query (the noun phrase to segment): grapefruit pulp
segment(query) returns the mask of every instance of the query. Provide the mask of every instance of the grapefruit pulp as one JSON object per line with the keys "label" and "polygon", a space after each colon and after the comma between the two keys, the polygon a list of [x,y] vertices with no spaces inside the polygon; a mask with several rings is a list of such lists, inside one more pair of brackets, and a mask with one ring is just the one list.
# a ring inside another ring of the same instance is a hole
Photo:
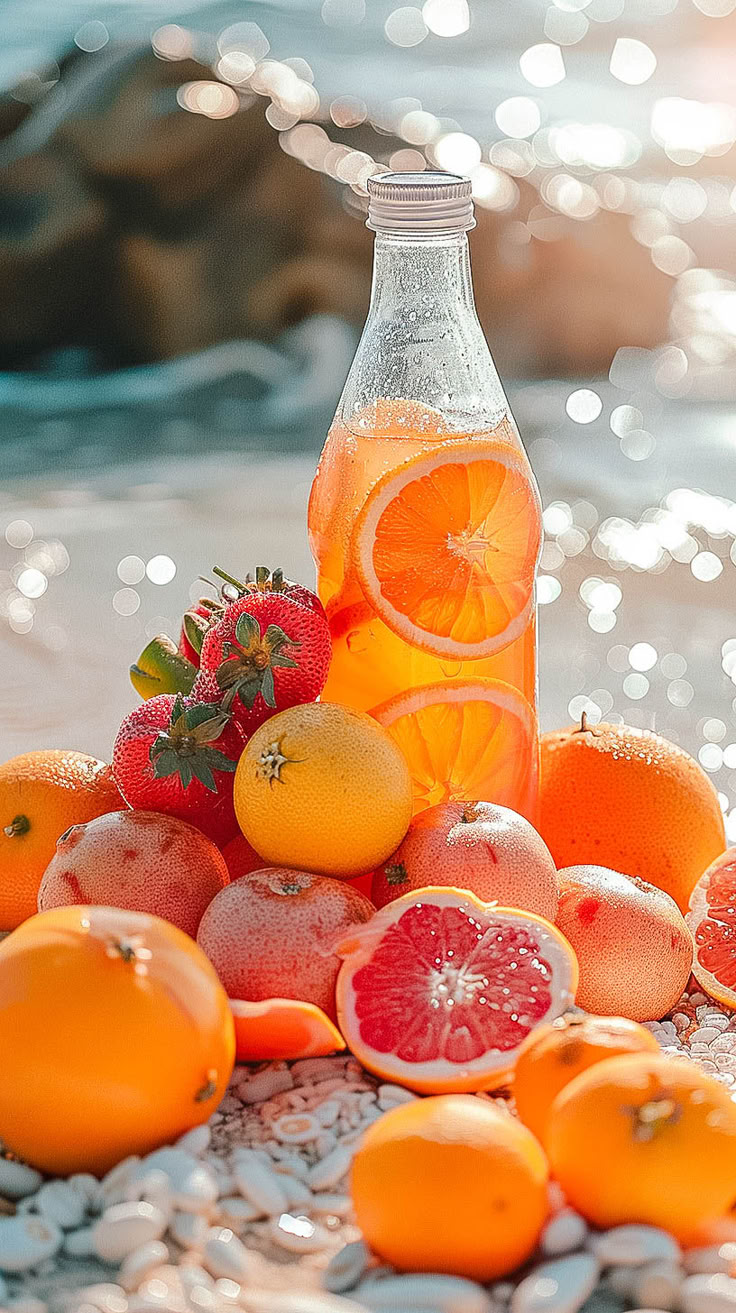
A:
{"label": "grapefruit pulp", "polygon": [[336,949],[343,960],[337,983],[338,1024],[348,1046],[366,1069],[423,1093],[470,1092],[500,1087],[512,1072],[520,1046],[533,1027],[553,1019],[572,1005],[577,984],[577,961],[569,943],[553,925],[534,914],[484,903],[466,890],[433,887],[409,893],[383,907],[369,922],[355,928]]}
{"label": "grapefruit pulp", "polygon": [[736,956],[733,949],[736,936],[736,846],[732,846],[716,859],[699,879],[691,895],[686,920],[694,939],[693,973],[701,987],[712,997],[731,1008],[736,1008]]}

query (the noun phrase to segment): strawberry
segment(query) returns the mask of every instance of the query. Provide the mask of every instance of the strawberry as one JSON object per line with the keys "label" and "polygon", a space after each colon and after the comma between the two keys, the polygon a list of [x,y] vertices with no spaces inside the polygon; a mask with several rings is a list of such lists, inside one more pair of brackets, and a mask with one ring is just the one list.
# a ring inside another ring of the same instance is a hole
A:
{"label": "strawberry", "polygon": [[329,628],[323,616],[282,592],[254,591],[229,605],[222,619],[209,628],[205,636],[200,657],[200,671],[193,689],[193,697],[214,701],[219,699],[248,736],[274,712],[296,704],[314,701],[324,687],[331,657],[331,644]]}
{"label": "strawberry", "polygon": [[227,605],[241,597],[258,592],[276,592],[300,602],[326,619],[326,615],[320,599],[313,591],[298,583],[285,579],[281,570],[276,570],[272,573],[265,567],[257,567],[254,580],[249,573],[244,584],[218,567],[214,567],[213,572],[223,581],[218,598],[201,598],[184,613],[178,651],[195,666],[199,668],[201,647],[208,629],[222,617]]}
{"label": "strawberry", "polygon": [[179,653],[197,668],[199,667],[201,646],[207,629],[223,615],[224,607],[219,600],[202,598],[184,612],[179,642]]}
{"label": "strawberry", "polygon": [[122,723],[113,748],[113,773],[115,781],[126,802],[133,808],[158,811],[176,816],[195,825],[218,844],[225,844],[239,832],[233,806],[234,773],[245,742],[242,732],[220,705],[207,705],[181,695],[162,694],[145,701],[127,716]]}

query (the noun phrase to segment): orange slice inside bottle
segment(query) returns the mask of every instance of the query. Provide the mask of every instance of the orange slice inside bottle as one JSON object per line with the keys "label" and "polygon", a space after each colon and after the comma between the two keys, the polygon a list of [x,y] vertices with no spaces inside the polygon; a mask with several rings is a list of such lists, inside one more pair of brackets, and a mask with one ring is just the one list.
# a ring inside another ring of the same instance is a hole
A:
{"label": "orange slice inside bottle", "polygon": [[437,656],[460,661],[490,657],[520,635],[529,622],[533,605],[535,564],[540,550],[541,531],[538,497],[527,465],[509,444],[478,438],[444,442],[388,473],[374,485],[356,521],[353,539],[353,560],[365,595],[388,627],[413,646]]}
{"label": "orange slice inside bottle", "polygon": [[449,680],[420,687],[401,694],[374,708],[371,714],[390,731],[406,759],[412,776],[415,812],[452,800],[489,800],[518,810],[518,799],[533,790],[537,768],[536,721],[531,707],[517,690],[501,681],[480,678]]}

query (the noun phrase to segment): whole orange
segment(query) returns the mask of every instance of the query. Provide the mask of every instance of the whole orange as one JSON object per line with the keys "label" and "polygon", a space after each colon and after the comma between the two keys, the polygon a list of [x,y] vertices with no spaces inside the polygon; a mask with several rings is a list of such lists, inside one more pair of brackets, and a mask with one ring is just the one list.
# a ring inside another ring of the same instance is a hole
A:
{"label": "whole orange", "polygon": [[125,806],[114,783],[110,767],[96,758],[76,751],[45,750],[21,754],[0,765],[0,930],[11,930],[36,912],[38,890],[44,871],[54,854],[57,839],[71,826]]}
{"label": "whole orange", "polygon": [[590,863],[644,879],[671,894],[683,912],[687,910],[689,896],[701,873],[726,846],[723,818],[716,789],[696,761],[680,747],[650,731],[609,724],[587,725],[584,717],[581,725],[543,735],[541,742],[540,831],[559,868]]}
{"label": "whole orange", "polygon": [[626,1018],[577,1013],[568,1013],[550,1023],[534,1028],[523,1042],[516,1063],[513,1089],[518,1115],[543,1144],[546,1140],[548,1120],[551,1106],[558,1093],[581,1072],[607,1058],[635,1052],[659,1052],[659,1046],[653,1035],[642,1026]]}
{"label": "whole orange", "polygon": [[398,1105],[369,1127],[354,1158],[351,1185],[356,1218],[368,1245],[382,1258],[402,1271],[452,1273],[485,1282],[511,1272],[533,1252],[548,1211],[546,1158],[537,1140],[526,1127],[491,1103],[468,1095],[441,1095]]}
{"label": "whole orange", "polygon": [[82,1172],[103,1173],[129,1154],[143,1154],[207,1120],[220,1102],[232,1073],[235,1047],[234,1026],[228,1000],[210,963],[190,937],[158,917],[118,909],[76,906],[52,910],[32,917],[0,944],[0,1051],[3,1055],[3,1078],[0,1084],[0,1137],[7,1148],[44,1172],[60,1175]]}
{"label": "whole orange", "polygon": [[319,702],[291,707],[270,718],[253,733],[240,758],[234,782],[234,801],[237,818],[244,836],[268,866],[293,868],[348,879],[372,870],[392,853],[405,835],[412,813],[412,789],[408,766],[390,734],[369,715],[333,703]]}
{"label": "whole orange", "polygon": [[635,1221],[663,1228],[685,1241],[704,1223],[723,1214],[732,1203],[736,1189],[736,1107],[727,1088],[713,1080],[691,1061],[646,1053],[609,1058],[581,1073],[560,1092],[551,1108],[546,1142],[551,1168],[571,1206],[601,1229]]}

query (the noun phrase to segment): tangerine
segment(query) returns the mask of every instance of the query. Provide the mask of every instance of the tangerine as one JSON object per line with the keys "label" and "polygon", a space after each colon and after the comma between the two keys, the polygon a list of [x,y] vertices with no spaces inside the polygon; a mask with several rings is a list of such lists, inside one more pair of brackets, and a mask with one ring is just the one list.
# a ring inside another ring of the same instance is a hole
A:
{"label": "tangerine", "polygon": [[522,1043],[516,1063],[513,1088],[517,1113],[524,1124],[545,1144],[550,1110],[555,1097],[572,1079],[591,1066],[610,1057],[641,1051],[659,1053],[659,1046],[654,1036],[641,1025],[624,1017],[606,1016],[578,1013],[568,1013],[547,1024],[535,1027]]}
{"label": "tangerine", "polygon": [[73,906],[34,915],[0,944],[0,1049],[3,1055],[3,1078],[0,1084],[0,1135],[6,1147],[42,1171],[56,1175],[89,1172],[99,1175],[130,1154],[142,1155],[209,1119],[223,1096],[233,1069],[235,1043],[233,1021],[225,994],[209,961],[189,936],[158,917],[111,908]]}
{"label": "tangerine", "polygon": [[584,1071],[562,1089],[550,1111],[546,1145],[552,1170],[570,1204],[595,1226],[604,1229],[633,1221],[662,1228],[684,1241],[703,1224],[721,1216],[733,1201],[736,1181],[736,1107],[728,1089],[711,1078],[691,1061],[646,1053],[609,1058]]}
{"label": "tangerine", "polygon": [[353,1162],[351,1189],[357,1221],[369,1246],[384,1260],[402,1271],[450,1273],[484,1282],[506,1275],[527,1259],[534,1249],[547,1214],[547,1162],[539,1143],[526,1127],[491,1103],[465,1095],[444,1095],[397,1105],[367,1129]]}
{"label": "tangerine", "polygon": [[67,828],[125,806],[112,777],[111,767],[94,757],[77,751],[43,750],[19,755],[0,765],[0,930],[11,930],[36,912],[39,886],[44,872],[54,853],[57,839]]}
{"label": "tangerine", "polygon": [[723,817],[715,787],[696,761],[681,748],[649,730],[609,724],[588,725],[584,715],[581,725],[546,734],[541,738],[540,831],[558,867],[595,863],[645,880],[669,893],[683,912],[687,910],[689,895],[703,871],[726,846]]}

